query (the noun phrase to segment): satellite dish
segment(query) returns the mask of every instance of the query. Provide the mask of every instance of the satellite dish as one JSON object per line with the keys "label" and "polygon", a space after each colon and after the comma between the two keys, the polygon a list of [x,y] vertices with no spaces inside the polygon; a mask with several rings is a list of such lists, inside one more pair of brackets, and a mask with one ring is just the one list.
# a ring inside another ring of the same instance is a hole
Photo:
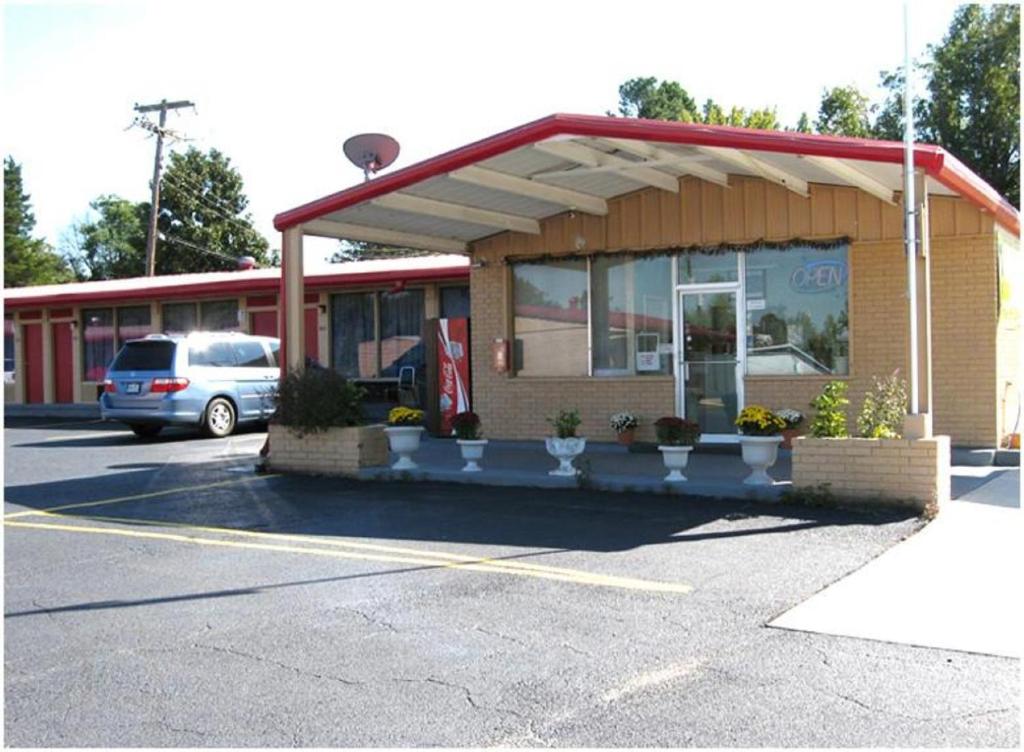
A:
{"label": "satellite dish", "polygon": [[399,154],[399,144],[395,139],[384,134],[369,133],[352,136],[343,143],[343,150],[348,159],[364,171],[364,179],[368,181],[371,173],[375,173],[393,163]]}

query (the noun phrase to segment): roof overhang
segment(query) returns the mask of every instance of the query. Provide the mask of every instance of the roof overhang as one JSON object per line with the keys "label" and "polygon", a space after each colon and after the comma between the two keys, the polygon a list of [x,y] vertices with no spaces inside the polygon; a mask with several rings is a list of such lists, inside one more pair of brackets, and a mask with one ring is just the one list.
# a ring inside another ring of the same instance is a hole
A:
{"label": "roof overhang", "polygon": [[[807,197],[810,182],[854,187],[894,204],[902,187],[903,143],[614,117],[556,114],[498,134],[278,214],[273,222],[279,231],[300,227],[305,234],[399,245],[448,253],[466,252],[472,242],[506,230],[537,234],[542,219],[570,210],[597,215],[607,214],[607,200],[647,187],[677,192],[679,178],[689,175],[728,187],[728,175],[758,176]],[[928,191],[934,195],[960,196],[993,216],[999,226],[1019,236],[1019,211],[952,155],[936,145],[915,144],[915,168],[926,174]]]}

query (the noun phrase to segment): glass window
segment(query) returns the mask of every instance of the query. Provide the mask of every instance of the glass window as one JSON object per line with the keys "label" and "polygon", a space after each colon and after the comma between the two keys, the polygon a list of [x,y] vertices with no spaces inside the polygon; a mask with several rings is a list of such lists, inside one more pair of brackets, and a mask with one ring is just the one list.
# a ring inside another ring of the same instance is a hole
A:
{"label": "glass window", "polygon": [[273,364],[275,367],[280,365],[280,358],[279,354],[280,350],[280,341],[277,339],[272,339],[269,343]]}
{"label": "glass window", "polygon": [[750,252],[746,258],[746,301],[747,373],[752,374],[815,374],[844,375],[848,373],[848,269],[846,246],[831,250],[802,248],[780,251],[770,250]]}
{"label": "glass window", "polygon": [[128,340],[142,338],[151,332],[151,311],[149,306],[139,306],[135,307],[120,308],[116,310],[118,342],[123,343]]}
{"label": "glass window", "polygon": [[372,378],[377,376],[377,353],[374,317],[374,293],[348,293],[331,295],[331,329],[332,345],[331,350],[332,368],[348,378]]}
{"label": "glass window", "polygon": [[203,331],[234,331],[240,329],[238,315],[238,300],[225,300],[223,301],[208,301],[200,303],[200,324]]}
{"label": "glass window", "polygon": [[84,332],[83,342],[84,364],[85,379],[89,381],[102,381],[105,377],[106,370],[114,356],[115,347],[114,326],[114,315],[112,309],[87,309],[82,312]]}
{"label": "glass window", "polygon": [[697,251],[684,254],[678,257],[679,275],[679,284],[691,284],[725,282],[734,282],[738,280],[738,254],[730,251],[711,253],[703,253]]}
{"label": "glass window", "polygon": [[189,366],[226,367],[234,367],[236,363],[231,343],[213,341],[211,342],[197,342],[189,345]]}
{"label": "glass window", "polygon": [[424,307],[424,290],[406,290],[395,294],[384,293],[380,294],[380,349],[381,377],[397,377],[402,366],[414,366],[421,379],[425,362],[425,355],[423,343]]}
{"label": "glass window", "polygon": [[671,259],[667,256],[633,259],[621,256],[595,256],[591,264],[591,315],[593,358],[593,372],[594,376],[670,374],[672,370],[672,305]]}
{"label": "glass window", "polygon": [[254,341],[232,343],[232,345],[238,366],[243,367],[269,367],[270,365],[267,355],[262,343]]}
{"label": "glass window", "polygon": [[198,329],[198,317],[195,303],[169,303],[162,306],[163,333],[187,333]]}
{"label": "glass window", "polygon": [[14,322],[12,317],[4,316],[4,363],[5,381],[12,381],[14,377],[15,365],[15,340],[14,336],[15,328]]}
{"label": "glass window", "polygon": [[468,286],[458,286],[456,287],[440,287],[440,313],[442,318],[470,318],[470,292]]}
{"label": "glass window", "polygon": [[585,260],[566,260],[544,263],[517,264],[513,269],[515,364],[518,374],[525,376],[573,376],[586,375],[588,371],[588,331],[587,266]]}
{"label": "glass window", "polygon": [[171,370],[176,346],[175,342],[155,340],[129,342],[120,351],[111,367],[112,371],[166,371]]}

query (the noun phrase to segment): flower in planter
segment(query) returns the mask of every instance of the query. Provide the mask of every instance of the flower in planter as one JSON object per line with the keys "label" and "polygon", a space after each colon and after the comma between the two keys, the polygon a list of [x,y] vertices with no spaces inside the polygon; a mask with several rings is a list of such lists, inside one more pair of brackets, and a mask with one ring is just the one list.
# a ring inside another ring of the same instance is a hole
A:
{"label": "flower in planter", "polygon": [[472,411],[464,411],[453,416],[450,422],[453,430],[457,438],[463,440],[479,440],[482,434],[480,417]]}
{"label": "flower in planter", "polygon": [[417,426],[422,423],[424,416],[424,412],[418,409],[405,407],[394,407],[388,414],[387,422],[391,426]]}
{"label": "flower in planter", "polygon": [[701,433],[699,425],[693,421],[673,416],[667,416],[658,419],[654,424],[659,445],[672,446],[695,446],[700,437]]}
{"label": "flower in planter", "polygon": [[743,409],[735,420],[735,424],[740,430],[743,435],[752,436],[776,436],[786,427],[786,423],[781,417],[762,405],[752,405]]}
{"label": "flower in planter", "polygon": [[780,410],[776,413],[785,423],[785,429],[796,429],[804,419],[804,415],[799,411],[794,409],[786,408]]}
{"label": "flower in planter", "polygon": [[621,434],[627,431],[636,429],[638,425],[639,419],[637,415],[629,412],[620,412],[610,416],[610,426],[617,434]]}
{"label": "flower in planter", "polygon": [[546,419],[554,427],[557,438],[571,438],[576,437],[576,431],[581,423],[581,419],[577,408],[572,410],[561,410],[555,417]]}

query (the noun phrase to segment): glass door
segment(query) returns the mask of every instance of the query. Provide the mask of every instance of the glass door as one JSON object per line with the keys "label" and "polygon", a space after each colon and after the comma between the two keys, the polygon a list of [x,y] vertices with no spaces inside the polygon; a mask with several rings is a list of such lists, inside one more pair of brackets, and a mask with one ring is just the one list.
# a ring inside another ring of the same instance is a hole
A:
{"label": "glass door", "polygon": [[741,345],[738,339],[737,300],[739,291],[734,287],[726,288],[680,291],[679,306],[681,341],[680,354],[680,400],[683,416],[698,423],[705,440],[734,440],[737,433],[734,423],[742,402]]}

